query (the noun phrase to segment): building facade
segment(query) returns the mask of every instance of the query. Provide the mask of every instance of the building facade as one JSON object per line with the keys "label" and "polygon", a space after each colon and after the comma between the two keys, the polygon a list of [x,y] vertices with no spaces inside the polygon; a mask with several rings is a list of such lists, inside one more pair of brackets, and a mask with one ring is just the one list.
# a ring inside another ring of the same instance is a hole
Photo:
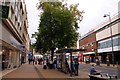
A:
{"label": "building facade", "polygon": [[79,46],[81,49],[85,49],[85,53],[84,51],[81,56],[82,56],[82,61],[84,61],[84,62],[88,60],[90,61],[88,62],[95,62],[95,57],[97,53],[96,52],[97,47],[96,38],[96,34],[94,30],[95,29],[92,30],[80,38],[79,42]]}
{"label": "building facade", "polygon": [[96,28],[96,39],[98,43],[98,52],[101,57],[101,62],[103,63],[107,63],[108,60],[110,62],[108,63],[114,64],[112,63],[116,64],[119,60],[120,61],[119,57],[120,55],[120,16],[117,15],[113,17],[112,16],[111,21],[106,22],[105,24],[100,26],[101,27]]}
{"label": "building facade", "polygon": [[120,61],[119,57],[120,55],[120,15],[119,17],[120,13],[118,13],[118,14],[112,17],[111,20],[109,20],[105,22],[94,28],[94,29],[83,36],[81,38],[79,41],[79,45],[80,47],[78,48],[82,48],[86,50],[86,51],[79,55],[84,57],[81,58],[83,59],[81,60],[86,61],[86,58],[90,60],[90,62],[95,62],[96,57],[101,63],[107,63],[109,62],[111,64],[117,64],[118,61]]}
{"label": "building facade", "polygon": [[[29,46],[30,40],[28,33],[28,22],[26,6],[25,1],[18,0],[17,2],[17,0],[13,0],[8,2],[8,0],[4,0],[0,2],[0,6],[2,6],[2,15],[0,21],[0,30],[2,30],[2,33],[0,33],[1,34],[0,41],[2,43],[1,46],[2,48],[0,52],[1,52],[2,60],[2,70],[10,68],[11,69],[17,67],[19,67],[20,66],[22,62],[26,62],[26,54],[29,50]],[[7,11],[9,12],[5,14],[9,15],[7,16],[9,17],[4,17],[4,13]],[[6,8],[4,7],[8,7],[8,9]]]}

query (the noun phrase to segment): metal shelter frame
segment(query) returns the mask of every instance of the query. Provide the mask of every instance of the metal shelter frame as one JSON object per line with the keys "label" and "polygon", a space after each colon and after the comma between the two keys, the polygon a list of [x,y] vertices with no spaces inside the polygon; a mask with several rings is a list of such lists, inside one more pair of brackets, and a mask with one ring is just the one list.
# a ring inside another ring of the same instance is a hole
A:
{"label": "metal shelter frame", "polygon": [[[72,68],[71,70],[72,66],[72,61],[73,63],[72,56],[72,52],[78,52],[85,51],[85,49],[61,49],[56,51],[57,54],[61,53],[70,53],[70,76],[72,76],[72,70],[71,72]],[[63,54],[61,54],[61,55],[62,55]]]}

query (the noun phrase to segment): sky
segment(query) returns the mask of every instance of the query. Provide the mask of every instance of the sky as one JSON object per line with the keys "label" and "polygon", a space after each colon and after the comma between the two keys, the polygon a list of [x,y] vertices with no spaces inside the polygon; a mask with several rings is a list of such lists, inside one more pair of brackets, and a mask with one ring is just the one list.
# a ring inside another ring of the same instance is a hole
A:
{"label": "sky", "polygon": [[[96,27],[98,27],[96,26],[104,22],[110,18],[105,17],[107,18],[102,17],[105,15],[103,14],[108,14],[109,12],[111,17],[118,13],[118,3],[120,0],[73,0],[75,1],[71,0],[64,0],[69,4],[67,5],[79,3],[78,9],[81,11],[83,11],[86,13],[83,13],[83,20],[79,23],[79,27],[80,27],[78,30],[78,31],[81,35],[82,36],[84,35],[91,30]],[[26,1],[28,20],[28,26],[29,24],[28,32],[30,36],[30,39],[31,37],[31,35],[35,32],[36,32],[39,25],[39,18],[38,16],[40,12],[41,11],[37,10],[36,4],[38,3],[38,0],[24,0]],[[31,39],[32,40],[30,41],[35,42],[35,39]]]}

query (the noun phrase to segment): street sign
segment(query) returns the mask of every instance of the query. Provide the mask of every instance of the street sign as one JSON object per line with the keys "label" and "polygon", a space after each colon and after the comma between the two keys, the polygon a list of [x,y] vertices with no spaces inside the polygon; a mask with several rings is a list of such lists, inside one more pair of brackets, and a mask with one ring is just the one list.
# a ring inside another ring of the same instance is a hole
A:
{"label": "street sign", "polygon": [[0,18],[5,19],[3,18],[7,19],[9,15],[9,6],[1,5],[0,5]]}

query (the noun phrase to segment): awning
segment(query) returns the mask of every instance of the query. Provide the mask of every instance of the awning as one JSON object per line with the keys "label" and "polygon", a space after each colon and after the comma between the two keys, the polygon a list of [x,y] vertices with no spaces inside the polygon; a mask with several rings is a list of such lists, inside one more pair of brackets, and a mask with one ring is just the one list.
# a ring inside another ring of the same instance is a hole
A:
{"label": "awning", "polygon": [[61,50],[57,50],[56,53],[65,53],[78,52],[85,51],[85,49],[59,49]]}
{"label": "awning", "polygon": [[83,53],[83,55],[94,54],[96,53],[94,52],[85,52],[87,53]]}

